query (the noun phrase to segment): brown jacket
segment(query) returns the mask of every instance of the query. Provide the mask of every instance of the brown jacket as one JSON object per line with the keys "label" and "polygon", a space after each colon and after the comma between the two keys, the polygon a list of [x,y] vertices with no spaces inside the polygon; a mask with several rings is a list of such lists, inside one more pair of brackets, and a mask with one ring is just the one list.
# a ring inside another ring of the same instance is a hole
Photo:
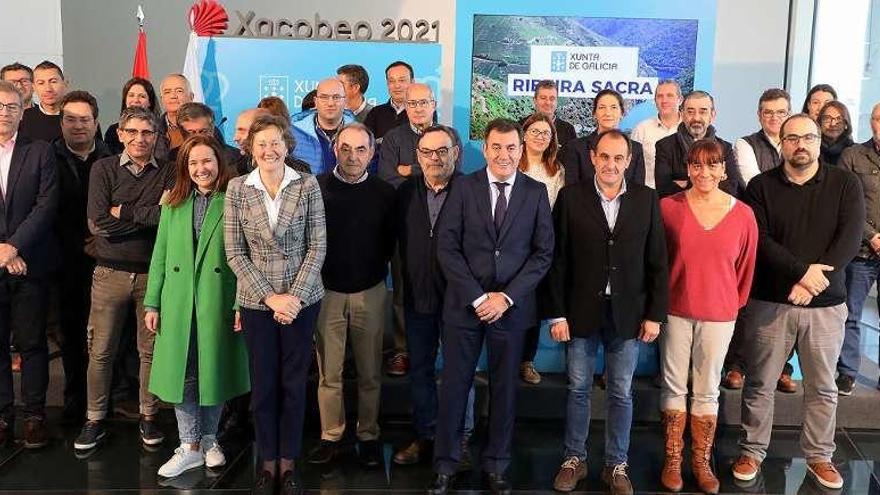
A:
{"label": "brown jacket", "polygon": [[880,230],[880,155],[875,148],[873,138],[865,142],[851,146],[844,150],[841,156],[839,166],[854,172],[861,182],[864,193],[866,212],[866,220],[863,230],[862,241],[858,256],[867,259],[879,259],[870,247],[870,241]]}

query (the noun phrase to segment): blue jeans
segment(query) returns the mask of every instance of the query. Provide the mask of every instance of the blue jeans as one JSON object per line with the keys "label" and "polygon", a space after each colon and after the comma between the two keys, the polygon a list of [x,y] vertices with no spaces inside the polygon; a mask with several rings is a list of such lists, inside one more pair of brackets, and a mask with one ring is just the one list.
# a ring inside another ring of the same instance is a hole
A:
{"label": "blue jeans", "polygon": [[880,275],[880,261],[856,257],[846,266],[846,278],[847,298],[846,302],[848,313],[845,325],[845,332],[843,345],[837,366],[838,372],[843,375],[854,377],[858,374],[861,359],[860,344],[860,322],[864,304],[870,290]]}
{"label": "blue jeans", "polygon": [[583,461],[586,457],[586,444],[591,416],[590,394],[596,365],[597,350],[600,343],[604,346],[607,379],[606,394],[605,465],[610,466],[626,462],[629,445],[632,419],[632,379],[638,361],[639,347],[637,339],[623,339],[616,334],[610,302],[603,306],[603,324],[593,334],[585,338],[572,338],[566,345],[568,388],[565,439],[565,458],[573,456]]}
{"label": "blue jeans", "polygon": [[216,436],[221,413],[223,408],[223,404],[211,406],[200,406],[198,390],[198,357],[196,331],[195,324],[193,326],[190,339],[184,383],[183,402],[174,406],[177,422],[180,442],[190,444],[200,442],[204,436]]}
{"label": "blue jeans", "polygon": [[[414,429],[419,439],[434,439],[438,407],[436,371],[436,363],[442,326],[441,313],[431,314],[419,313],[407,307],[405,314],[406,343],[410,361],[410,379]],[[471,436],[474,425],[474,385],[470,389],[461,434],[466,438]]]}

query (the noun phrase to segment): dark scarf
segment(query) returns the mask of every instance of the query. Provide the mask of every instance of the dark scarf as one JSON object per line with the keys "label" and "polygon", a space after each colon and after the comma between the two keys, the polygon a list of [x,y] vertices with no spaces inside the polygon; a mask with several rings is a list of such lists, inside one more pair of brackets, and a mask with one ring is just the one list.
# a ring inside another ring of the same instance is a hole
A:
{"label": "dark scarf", "polygon": [[846,148],[854,144],[853,140],[849,132],[845,132],[834,141],[822,134],[822,139],[820,151],[820,159],[825,163],[832,165],[837,165],[841,154]]}

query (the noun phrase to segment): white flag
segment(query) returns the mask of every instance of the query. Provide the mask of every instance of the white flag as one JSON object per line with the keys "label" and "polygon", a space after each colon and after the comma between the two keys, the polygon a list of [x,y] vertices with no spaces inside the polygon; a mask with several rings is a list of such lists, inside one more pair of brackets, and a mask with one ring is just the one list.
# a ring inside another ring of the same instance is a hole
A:
{"label": "white flag", "polygon": [[193,101],[197,102],[204,103],[204,95],[201,80],[201,75],[200,60],[198,46],[198,36],[195,31],[191,31],[187,48],[182,74],[186,77],[190,84],[193,95]]}

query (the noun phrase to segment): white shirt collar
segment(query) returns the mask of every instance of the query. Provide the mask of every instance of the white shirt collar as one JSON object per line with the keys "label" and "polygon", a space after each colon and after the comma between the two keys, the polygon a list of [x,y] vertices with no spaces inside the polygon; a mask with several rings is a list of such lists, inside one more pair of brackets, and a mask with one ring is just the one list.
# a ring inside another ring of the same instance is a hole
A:
{"label": "white shirt collar", "polygon": [[513,175],[506,180],[502,180],[493,175],[488,166],[487,165],[486,170],[488,181],[490,185],[496,182],[505,182],[510,186],[510,190],[512,190],[515,181],[518,173],[516,170]]}
{"label": "white shirt collar", "polygon": [[358,184],[363,182],[367,180],[368,172],[365,168],[365,170],[361,177],[360,177],[354,181],[350,181],[343,176],[338,170],[339,166],[337,164],[333,169],[333,175],[339,180],[344,183],[349,184]]}
{"label": "white shirt collar", "polygon": [[679,119],[670,127],[666,127],[658,114],[655,118],[656,123],[657,127],[661,128],[665,130],[677,129],[678,126],[681,122],[681,118],[679,115]]}
{"label": "white shirt collar", "polygon": [[[256,168],[250,172],[244,182],[244,184],[252,186],[257,189],[268,193],[268,191],[261,179],[258,168]],[[280,192],[289,184],[293,181],[299,179],[301,175],[290,167],[284,165],[284,175],[278,190]]]}
{"label": "white shirt collar", "polygon": [[614,198],[608,199],[604,194],[598,182],[598,180],[594,175],[594,183],[597,192],[601,200],[605,202],[613,202],[619,199],[627,190],[627,184],[625,178],[622,182],[621,187],[618,193]]}
{"label": "white shirt collar", "polygon": [[363,97],[361,105],[356,109],[352,111],[355,115],[359,114],[364,110],[368,103],[365,97]]}

